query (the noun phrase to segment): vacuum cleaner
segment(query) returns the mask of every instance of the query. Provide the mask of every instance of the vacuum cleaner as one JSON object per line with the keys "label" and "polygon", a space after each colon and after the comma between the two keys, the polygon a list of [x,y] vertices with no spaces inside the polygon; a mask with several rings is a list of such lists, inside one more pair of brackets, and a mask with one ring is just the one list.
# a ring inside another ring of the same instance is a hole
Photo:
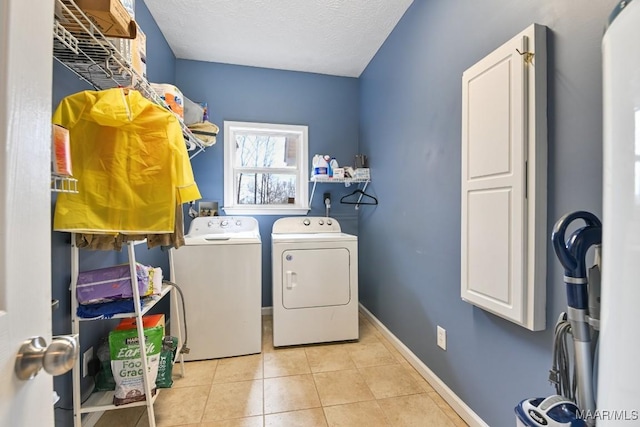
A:
{"label": "vacuum cleaner", "polygon": [[515,409],[517,417],[517,427],[543,426],[552,427],[585,427],[587,424],[582,420],[577,417],[578,409],[575,403],[559,395],[555,395],[545,398],[541,398],[527,399],[521,402]]}
{"label": "vacuum cleaner", "polygon": [[[555,386],[558,394],[547,398],[525,399],[515,409],[519,426],[548,426],[552,427],[567,426],[595,426],[595,420],[588,415],[594,414],[596,409],[595,386],[596,367],[593,363],[599,327],[600,297],[600,251],[602,236],[602,225],[599,219],[590,212],[581,211],[565,214],[555,224],[551,237],[553,248],[564,270],[564,281],[566,290],[568,311],[561,314],[556,325],[554,345],[554,360],[549,379]],[[565,338],[571,334],[573,345],[574,364],[572,373],[569,360],[569,351],[564,347]],[[565,237],[570,225],[577,220],[581,220],[586,224],[574,231],[566,240]],[[594,265],[588,269],[586,265],[587,252],[594,247]]]}

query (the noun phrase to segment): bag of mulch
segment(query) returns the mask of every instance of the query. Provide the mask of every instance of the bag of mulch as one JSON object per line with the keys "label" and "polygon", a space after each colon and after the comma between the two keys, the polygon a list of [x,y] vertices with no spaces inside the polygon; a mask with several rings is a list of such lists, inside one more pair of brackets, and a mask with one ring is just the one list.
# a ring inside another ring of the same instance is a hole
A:
{"label": "bag of mulch", "polygon": [[[115,406],[146,400],[144,385],[142,362],[137,329],[112,330],[109,335],[109,343],[111,359],[111,366],[116,385],[113,402]],[[147,356],[148,378],[152,388],[152,394],[155,394],[159,360],[162,347],[163,329],[162,325],[158,325],[144,329],[144,334]]]}
{"label": "bag of mulch", "polygon": [[175,359],[178,341],[176,337],[166,336],[163,340],[162,350],[160,354],[158,369],[158,373],[156,381],[156,386],[159,388],[169,388],[173,385],[172,373],[173,363]]}

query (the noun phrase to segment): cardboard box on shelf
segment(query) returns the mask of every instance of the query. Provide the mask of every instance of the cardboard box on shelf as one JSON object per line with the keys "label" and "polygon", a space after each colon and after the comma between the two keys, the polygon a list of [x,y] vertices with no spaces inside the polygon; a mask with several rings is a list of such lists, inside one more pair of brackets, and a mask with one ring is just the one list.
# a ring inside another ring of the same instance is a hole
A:
{"label": "cardboard box on shelf", "polygon": [[[121,55],[131,66],[138,76],[145,78],[147,78],[146,62],[146,37],[138,25],[136,38],[132,40],[112,37],[108,38],[109,41]],[[134,84],[133,80],[130,84]]]}
{"label": "cardboard box on shelf", "polygon": [[120,0],[76,0],[77,5],[97,27],[105,36],[133,39],[136,37],[137,30],[137,26],[135,22]]}
{"label": "cardboard box on shelf", "polygon": [[343,168],[334,168],[333,171],[333,178],[345,178],[345,169]]}
{"label": "cardboard box on shelf", "polygon": [[137,74],[142,77],[146,79],[147,78],[146,55],[146,36],[138,25],[136,38],[132,40],[131,47],[131,63],[132,67]]}
{"label": "cardboard box on shelf", "polygon": [[364,179],[369,180],[370,178],[370,169],[368,168],[357,168],[356,170],[355,168],[355,173],[352,178],[359,179]]}
{"label": "cardboard box on shelf", "polygon": [[52,172],[57,175],[64,176],[72,176],[71,159],[70,147],[69,132],[65,127],[54,124],[52,126],[52,153],[51,157],[52,163]]}

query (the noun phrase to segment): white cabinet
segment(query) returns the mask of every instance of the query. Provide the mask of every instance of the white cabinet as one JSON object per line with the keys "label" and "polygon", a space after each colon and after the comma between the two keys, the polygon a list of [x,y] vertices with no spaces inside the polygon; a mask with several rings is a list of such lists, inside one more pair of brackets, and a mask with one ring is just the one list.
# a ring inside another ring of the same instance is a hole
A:
{"label": "white cabinet", "polygon": [[546,27],[534,24],[465,71],[462,78],[462,113],[461,298],[468,302],[531,330],[545,329],[546,281],[546,170],[547,144],[546,109]]}

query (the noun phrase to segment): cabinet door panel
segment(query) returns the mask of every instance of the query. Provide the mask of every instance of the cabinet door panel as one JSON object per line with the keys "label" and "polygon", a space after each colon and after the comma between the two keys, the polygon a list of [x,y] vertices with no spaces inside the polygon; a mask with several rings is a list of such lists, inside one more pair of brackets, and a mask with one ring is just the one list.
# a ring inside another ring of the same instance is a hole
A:
{"label": "cabinet door panel", "polygon": [[512,97],[517,102],[521,96],[513,86],[511,75],[514,65],[512,55],[510,53],[485,69],[480,69],[478,74],[469,80],[468,85],[468,175],[470,179],[495,176],[512,172],[511,146],[513,142],[511,124],[513,113],[519,114],[517,110],[513,111]]}
{"label": "cabinet door panel", "polygon": [[511,276],[513,268],[510,256],[511,215],[513,199],[510,189],[505,188],[486,191],[469,192],[468,200],[468,216],[467,277],[464,278],[468,286],[467,292],[479,299],[486,298],[492,300],[494,304],[502,304],[509,308],[512,303],[513,291],[512,293],[513,282]]}
{"label": "cabinet door panel", "polygon": [[534,24],[463,72],[462,85],[461,244],[461,296],[463,300],[529,329],[536,330],[545,328],[546,224],[546,76],[545,27]]}

